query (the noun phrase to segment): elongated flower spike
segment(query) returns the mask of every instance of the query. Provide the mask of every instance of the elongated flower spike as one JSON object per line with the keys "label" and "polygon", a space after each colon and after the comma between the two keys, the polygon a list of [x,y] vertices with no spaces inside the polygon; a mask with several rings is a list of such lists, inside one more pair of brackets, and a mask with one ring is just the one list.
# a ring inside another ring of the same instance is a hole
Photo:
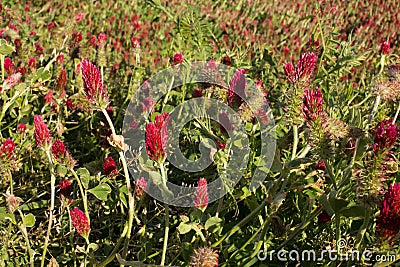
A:
{"label": "elongated flower spike", "polygon": [[146,136],[145,138],[146,150],[151,160],[156,161],[160,163],[164,161],[166,154],[167,138],[168,140],[167,124],[169,120],[169,115],[166,113],[162,113],[164,114],[157,115],[153,123],[148,123],[146,126]]}
{"label": "elongated flower spike", "polygon": [[34,134],[36,141],[38,147],[42,147],[49,146],[51,142],[51,139],[50,132],[47,125],[46,124],[43,120],[43,118],[39,115],[35,115],[34,118],[34,128],[35,126]]}
{"label": "elongated flower spike", "polygon": [[204,210],[207,207],[209,199],[208,196],[207,183],[206,179],[202,178],[198,181],[198,184],[196,188],[196,193],[195,197],[194,204],[196,208]]}
{"label": "elongated flower spike", "polygon": [[84,213],[82,211],[75,207],[70,212],[70,216],[74,227],[79,235],[80,235],[86,239],[88,238],[91,229],[90,228],[90,227],[88,219]]}
{"label": "elongated flower spike", "polygon": [[106,90],[104,88],[100,72],[94,64],[87,60],[84,60],[81,65],[82,76],[83,82],[84,92],[86,97],[93,105],[95,109],[104,109],[109,105],[109,101]]}

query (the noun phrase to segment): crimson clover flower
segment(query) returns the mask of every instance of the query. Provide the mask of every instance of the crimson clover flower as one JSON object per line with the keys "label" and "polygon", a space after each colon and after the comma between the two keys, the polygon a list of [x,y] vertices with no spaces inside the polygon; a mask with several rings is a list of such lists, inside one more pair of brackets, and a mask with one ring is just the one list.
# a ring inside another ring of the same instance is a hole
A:
{"label": "crimson clover flower", "polygon": [[34,118],[34,128],[35,126],[34,134],[36,141],[38,147],[41,147],[50,145],[51,141],[50,131],[49,131],[48,127],[41,116],[39,115],[35,115]]}
{"label": "crimson clover flower", "polygon": [[88,238],[90,231],[90,225],[88,219],[84,213],[82,211],[75,207],[70,211],[70,215],[73,225],[75,228],[78,234],[85,238],[86,239]]}
{"label": "crimson clover flower", "polygon": [[209,199],[208,198],[207,183],[206,179],[202,178],[198,181],[198,184],[196,188],[196,193],[194,203],[195,207],[200,209],[204,209],[207,207]]}
{"label": "crimson clover flower", "polygon": [[396,125],[392,123],[394,121],[391,119],[387,120],[386,120],[379,122],[377,126],[372,131],[375,136],[374,140],[373,149],[377,154],[383,153],[386,151],[390,150],[397,140],[398,134]]}
{"label": "crimson clover flower", "polygon": [[147,186],[147,182],[144,177],[139,178],[141,179],[135,180],[134,184],[135,186],[135,193],[136,197],[140,199],[142,197],[143,193]]}
{"label": "crimson clover flower", "polygon": [[84,88],[85,95],[88,100],[93,103],[96,108],[103,109],[108,106],[108,102],[109,102],[106,90],[104,88],[100,72],[93,63],[87,60],[84,60],[81,65],[82,76]]}
{"label": "crimson clover flower", "polygon": [[377,219],[377,231],[382,237],[387,238],[391,238],[395,237],[400,229],[400,183],[394,183],[389,186],[388,190],[385,194],[383,202],[381,208],[380,213]]}
{"label": "crimson clover flower", "polygon": [[238,107],[243,103],[243,99],[241,98],[245,96],[245,88],[247,84],[246,79],[244,74],[246,70],[242,69],[238,69],[235,73],[230,82],[228,90],[228,105],[231,107]]}
{"label": "crimson clover flower", "polygon": [[118,173],[118,171],[116,163],[112,157],[106,157],[103,164],[103,172],[108,176],[116,176]]}
{"label": "crimson clover flower", "polygon": [[323,114],[323,104],[324,102],[321,91],[317,88],[315,89],[307,89],[304,91],[303,102],[302,112],[304,116],[304,118],[308,121],[315,121],[319,116],[320,118]]}
{"label": "crimson clover flower", "polygon": [[301,80],[303,79],[307,81],[315,69],[317,57],[313,52],[307,52],[301,56],[298,62],[296,67],[294,67],[292,63],[286,63],[284,66],[284,71],[290,83],[296,83]]}
{"label": "crimson clover flower", "polygon": [[68,167],[71,168],[75,165],[75,161],[73,160],[72,156],[69,152],[65,147],[65,145],[62,141],[58,140],[57,140],[52,143],[51,150],[52,153],[57,162],[63,164]]}
{"label": "crimson clover flower", "polygon": [[160,163],[164,161],[166,154],[167,138],[168,140],[167,124],[169,120],[169,116],[167,112],[156,116],[153,123],[148,123],[146,126],[146,133],[145,140],[146,150],[151,160],[156,161]]}

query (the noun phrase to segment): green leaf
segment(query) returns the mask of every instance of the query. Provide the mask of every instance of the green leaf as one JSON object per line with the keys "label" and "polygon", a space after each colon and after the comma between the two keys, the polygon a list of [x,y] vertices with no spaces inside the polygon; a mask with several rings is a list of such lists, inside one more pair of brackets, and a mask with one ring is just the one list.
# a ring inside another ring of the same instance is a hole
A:
{"label": "green leaf", "polygon": [[89,185],[90,178],[90,174],[88,170],[85,168],[79,168],[77,171],[78,176],[79,176],[82,183],[85,189],[87,189]]}
{"label": "green leaf", "polygon": [[184,222],[181,222],[179,226],[178,225],[177,229],[180,234],[185,234],[191,231],[192,230],[192,226],[191,225]]}
{"label": "green leaf", "polygon": [[6,208],[2,207],[0,207],[0,222],[6,219],[10,220],[13,224],[16,224],[16,222],[15,218],[13,214],[9,214],[6,210]]}
{"label": "green leaf", "polygon": [[214,233],[222,231],[222,226],[223,219],[215,216],[210,218],[206,221],[205,226],[206,230],[212,233]]}
{"label": "green leaf", "polygon": [[105,201],[107,200],[107,196],[110,194],[111,190],[110,186],[107,184],[101,184],[95,187],[87,191],[89,192],[96,196],[99,199]]}
{"label": "green leaf", "polygon": [[10,55],[11,53],[15,51],[14,47],[10,45],[5,41],[7,40],[1,39],[0,40],[0,54],[4,56]]}
{"label": "green leaf", "polygon": [[355,206],[350,206],[343,208],[340,212],[341,215],[348,218],[354,218],[361,219],[365,217],[365,207],[358,205],[353,205]]}
{"label": "green leaf", "polygon": [[23,217],[23,222],[26,227],[33,227],[35,224],[35,220],[36,222],[35,216],[31,213],[29,213],[29,214]]}
{"label": "green leaf", "polygon": [[51,74],[49,70],[45,70],[44,67],[42,67],[38,69],[34,78],[32,82],[39,81],[39,82],[43,82],[47,81],[51,78]]}

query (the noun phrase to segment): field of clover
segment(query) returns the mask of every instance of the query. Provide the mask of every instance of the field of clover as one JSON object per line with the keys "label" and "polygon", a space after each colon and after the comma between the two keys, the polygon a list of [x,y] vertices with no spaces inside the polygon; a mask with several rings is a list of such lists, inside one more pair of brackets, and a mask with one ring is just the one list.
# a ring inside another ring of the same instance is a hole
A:
{"label": "field of clover", "polygon": [[[400,92],[400,50],[398,0],[244,1],[178,0],[114,1],[4,1],[0,4],[0,266],[383,266],[393,266],[400,257],[400,178],[398,171]],[[174,165],[172,149],[178,149],[189,162],[204,159],[208,167],[196,172],[188,171],[185,165]],[[167,90],[159,98],[153,97],[156,90],[156,74],[165,70],[175,73],[164,80]],[[165,197],[177,200],[170,184],[186,187],[189,197],[185,198],[185,190],[178,195],[187,201],[177,206],[161,200]],[[191,62],[203,62],[201,73],[209,75],[206,80],[190,82]],[[176,111],[180,117],[193,116],[178,132],[171,129]],[[205,101],[213,101],[229,108],[237,120],[233,121],[221,108],[208,108]],[[246,146],[248,154],[242,158],[236,152]],[[273,140],[273,147],[262,138],[266,132]],[[213,112],[216,117],[198,116],[198,112]],[[229,179],[235,173],[240,173],[240,179],[234,182]],[[253,187],[254,178],[261,173],[257,186]],[[194,101],[203,105],[183,106]],[[135,136],[135,130],[142,133],[142,139]],[[241,167],[231,166],[235,159]]]}

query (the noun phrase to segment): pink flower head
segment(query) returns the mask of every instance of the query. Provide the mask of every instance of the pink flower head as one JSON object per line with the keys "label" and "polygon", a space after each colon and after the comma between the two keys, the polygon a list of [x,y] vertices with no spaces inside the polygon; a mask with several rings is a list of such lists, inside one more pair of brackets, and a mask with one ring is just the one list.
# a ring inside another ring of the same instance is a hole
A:
{"label": "pink flower head", "polygon": [[103,171],[105,175],[110,176],[116,176],[118,173],[118,171],[116,163],[112,157],[106,157],[103,164]]}
{"label": "pink flower head", "polygon": [[108,105],[108,97],[106,92],[103,86],[101,75],[99,71],[94,64],[87,60],[84,60],[81,65],[82,74],[82,78],[84,83],[84,91],[86,96],[88,100],[92,102],[97,106],[102,109]]}
{"label": "pink flower head", "polygon": [[232,132],[234,129],[234,127],[227,114],[225,114],[227,113],[223,111],[219,113],[218,118],[220,124],[220,128],[221,132],[225,133],[230,132]]}
{"label": "pink flower head", "polygon": [[303,79],[307,81],[308,81],[315,68],[316,64],[317,56],[312,52],[307,52],[301,56],[298,62],[296,67],[294,67],[292,63],[286,63],[284,67],[284,71],[290,83],[295,83]]}
{"label": "pink flower head", "polygon": [[140,199],[142,197],[143,193],[147,186],[147,182],[144,177],[139,178],[141,179],[135,180],[135,193],[136,197]]}
{"label": "pink flower head", "polygon": [[6,157],[10,159],[13,157],[15,148],[15,143],[9,137],[0,147],[0,157]]}
{"label": "pink flower head", "polygon": [[35,115],[34,118],[34,128],[35,126],[34,134],[38,147],[46,146],[50,144],[51,143],[51,139],[50,132],[47,125],[45,123],[40,115]]}
{"label": "pink flower head", "polygon": [[397,129],[396,125],[392,123],[394,121],[391,119],[387,120],[386,120],[379,122],[377,126],[372,131],[375,136],[374,140],[373,149],[376,153],[379,153],[390,150],[396,142],[398,135]]}
{"label": "pink flower head", "polygon": [[70,212],[70,216],[73,224],[78,234],[85,238],[86,239],[88,238],[90,231],[90,227],[88,219],[84,213],[82,211],[75,207]]}
{"label": "pink flower head", "polygon": [[209,199],[208,198],[207,183],[206,179],[202,178],[198,181],[198,184],[196,188],[196,193],[194,203],[195,207],[198,208],[204,209],[207,207]]}
{"label": "pink flower head", "polygon": [[160,162],[164,161],[166,153],[167,139],[168,139],[167,124],[169,120],[169,116],[167,112],[156,116],[153,123],[148,123],[146,126],[146,134],[145,138],[146,150],[151,160]]}
{"label": "pink flower head", "polygon": [[73,189],[72,184],[69,180],[59,181],[60,193],[60,198],[63,199],[61,200],[68,199],[67,203],[70,204],[72,201],[72,197]]}
{"label": "pink flower head", "polygon": [[386,55],[389,54],[390,47],[390,43],[388,41],[384,41],[381,43],[381,47],[380,49],[382,53]]}
{"label": "pink flower head", "polygon": [[18,72],[16,73],[11,75],[4,80],[3,85],[3,90],[6,90],[11,89],[18,83],[19,83],[22,76],[22,74]]}
{"label": "pink flower head", "polygon": [[377,231],[382,237],[387,238],[391,238],[395,237],[400,229],[400,183],[394,183],[389,186],[388,190],[385,195],[383,200],[381,209],[380,214],[377,219]]}
{"label": "pink flower head", "polygon": [[84,15],[83,11],[82,13],[78,13],[74,15],[75,22],[78,23],[83,20],[84,16]]}
{"label": "pink flower head", "polygon": [[178,52],[174,54],[171,60],[172,65],[175,65],[183,63],[184,59],[183,54],[179,52]]}
{"label": "pink flower head", "polygon": [[245,88],[247,84],[246,79],[244,74],[246,70],[242,69],[238,69],[232,78],[229,85],[228,92],[228,105],[231,107],[238,107],[243,103],[243,99],[241,98],[245,96]]}
{"label": "pink flower head", "polygon": [[106,34],[102,33],[101,32],[98,36],[98,41],[99,47],[104,47],[106,43],[107,39],[107,38]]}
{"label": "pink flower head", "polygon": [[4,69],[8,76],[9,75],[10,75],[14,73],[15,72],[15,68],[11,58],[6,57],[4,60]]}
{"label": "pink flower head", "polygon": [[321,91],[317,88],[315,89],[307,89],[304,91],[303,102],[302,112],[304,116],[307,121],[315,121],[317,117],[321,117],[323,113],[323,104],[324,102]]}

